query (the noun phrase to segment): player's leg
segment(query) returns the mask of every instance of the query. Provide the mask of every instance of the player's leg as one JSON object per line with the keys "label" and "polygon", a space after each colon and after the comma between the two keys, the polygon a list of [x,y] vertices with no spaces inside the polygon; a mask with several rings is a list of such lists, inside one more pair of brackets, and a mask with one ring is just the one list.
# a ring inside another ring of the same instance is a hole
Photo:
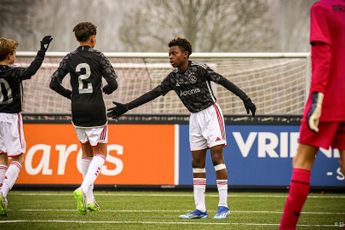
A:
{"label": "player's leg", "polygon": [[227,217],[230,213],[230,209],[229,209],[227,201],[228,191],[228,176],[226,166],[224,162],[224,157],[223,153],[224,145],[218,145],[211,148],[211,154],[212,160],[216,173],[216,180],[219,197],[218,209],[216,215],[213,217],[216,219],[223,219]]}
{"label": "player's leg", "polygon": [[[108,135],[107,126],[103,126],[105,127],[91,129],[86,132],[90,143],[93,157],[90,163],[87,174],[85,176],[83,182],[80,189],[84,192],[90,192],[91,188],[93,190],[94,183],[98,176],[101,171],[102,166],[104,165],[107,154],[107,145]],[[89,210],[94,211],[99,208],[94,198],[93,201],[89,202],[87,206]]]}
{"label": "player's leg", "polygon": [[225,126],[222,112],[218,104],[216,103],[206,111],[209,111],[206,115],[208,121],[205,128],[204,134],[207,140],[207,143],[211,150],[211,156],[215,171],[216,171],[216,182],[219,195],[219,200],[217,212],[214,217],[216,219],[224,219],[230,214],[230,210],[227,203],[228,189],[228,178],[226,166],[224,160],[223,150],[226,143],[226,137]]}
{"label": "player's leg", "polygon": [[[88,170],[91,161],[92,160],[88,161],[87,157],[91,155],[92,158],[92,150],[86,133],[86,129],[84,128],[75,127],[75,130],[82,147],[82,159],[81,164],[82,168],[83,180],[84,180]],[[83,215],[87,214],[86,213],[87,192],[88,191],[84,192],[80,187],[75,190],[74,189],[73,195],[76,202],[78,212]]]}
{"label": "player's leg", "polygon": [[295,229],[301,212],[308,195],[310,187],[310,180],[311,170],[313,166],[318,148],[317,146],[327,148],[331,146],[336,135],[339,124],[330,122],[319,122],[319,132],[315,133],[308,128],[306,122],[302,122],[300,130],[299,146],[298,147],[297,153],[293,160],[293,169],[288,196],[285,204],[284,211],[281,221],[280,229]]}
{"label": "player's leg", "polygon": [[295,229],[301,212],[308,195],[310,187],[310,178],[311,170],[315,160],[315,156],[318,148],[312,146],[300,144],[298,148],[297,153],[293,160],[293,170],[289,190],[288,196],[285,204],[284,211],[283,215],[281,220],[280,229]]}
{"label": "player's leg", "polygon": [[24,153],[26,149],[26,145],[24,135],[23,125],[22,121],[22,117],[20,113],[16,114],[5,114],[7,122],[1,124],[2,126],[2,131],[5,135],[3,140],[7,153],[7,157],[11,157],[12,160],[6,171],[5,176],[1,190],[2,197],[2,201],[5,201],[7,204],[7,195],[12,188],[16,181],[18,177],[24,161],[24,157],[23,153]]}
{"label": "player's leg", "polygon": [[187,219],[196,219],[207,218],[208,216],[205,203],[205,199],[206,179],[206,175],[205,164],[207,149],[202,149],[200,150],[196,150],[192,151],[192,158],[193,180],[193,192],[196,209],[184,215],[180,215],[180,218]]}
{"label": "player's leg", "polygon": [[205,198],[206,178],[205,162],[207,149],[202,149],[204,150],[200,150],[192,151],[192,157],[193,179],[193,189],[195,205],[197,210],[204,212],[206,212]]}
{"label": "player's leg", "polygon": [[7,170],[8,166],[8,158],[6,153],[2,152],[0,152],[0,192],[5,178],[5,174]]}
{"label": "player's leg", "polygon": [[[88,140],[87,142],[83,143],[81,143],[82,153],[81,166],[83,177],[84,179],[86,175],[93,156],[92,148]],[[92,184],[90,188],[91,189],[89,189],[85,195],[86,195],[86,204],[93,203],[94,203],[93,186]]]}
{"label": "player's leg", "polygon": [[0,155],[0,216],[7,216],[7,210],[6,212],[7,206],[7,199],[2,195],[1,191],[3,182],[5,178],[5,176],[8,166],[8,161],[7,154],[3,152],[1,152]]}

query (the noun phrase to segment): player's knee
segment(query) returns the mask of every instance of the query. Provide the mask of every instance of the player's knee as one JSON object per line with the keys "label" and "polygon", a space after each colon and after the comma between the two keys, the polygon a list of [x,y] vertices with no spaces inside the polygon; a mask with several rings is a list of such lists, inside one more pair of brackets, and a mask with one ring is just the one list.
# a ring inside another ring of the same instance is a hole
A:
{"label": "player's knee", "polygon": [[193,159],[192,162],[192,167],[195,168],[205,168],[205,161],[204,161],[201,159]]}
{"label": "player's knee", "polygon": [[226,170],[226,165],[223,163],[219,163],[221,164],[214,165],[214,168],[217,173],[217,171]]}

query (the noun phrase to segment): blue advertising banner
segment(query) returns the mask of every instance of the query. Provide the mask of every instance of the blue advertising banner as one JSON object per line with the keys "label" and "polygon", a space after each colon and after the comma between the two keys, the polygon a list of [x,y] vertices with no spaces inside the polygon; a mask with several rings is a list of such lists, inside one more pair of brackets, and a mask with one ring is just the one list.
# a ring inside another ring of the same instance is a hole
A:
{"label": "blue advertising banner", "polygon": [[[224,155],[229,177],[229,184],[236,186],[288,186],[290,181],[292,166],[292,159],[297,149],[298,143],[299,125],[226,125],[226,129],[228,145],[225,149]],[[333,149],[327,150],[320,149],[312,173],[311,186],[326,187],[340,187],[345,186],[345,177],[341,173],[339,167],[339,152]],[[192,162],[189,145],[189,140],[188,125],[180,125],[179,136],[179,144],[180,148],[179,153],[179,185],[192,185]],[[211,160],[210,153],[208,153],[206,162],[207,180],[207,185],[216,185],[215,172]]]}

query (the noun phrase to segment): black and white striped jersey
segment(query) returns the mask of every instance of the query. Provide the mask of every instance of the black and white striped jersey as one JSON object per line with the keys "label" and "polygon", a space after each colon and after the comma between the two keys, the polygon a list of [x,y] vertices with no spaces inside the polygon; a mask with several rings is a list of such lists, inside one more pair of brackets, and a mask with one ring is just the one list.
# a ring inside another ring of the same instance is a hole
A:
{"label": "black and white striped jersey", "polygon": [[206,65],[189,61],[189,65],[187,70],[183,74],[176,69],[169,74],[161,83],[157,88],[161,93],[163,95],[167,94],[170,90],[174,90],[188,110],[193,113],[198,112],[207,108],[215,103],[216,99],[212,90],[210,82],[212,81],[218,83],[224,79],[224,77],[214,71]]}

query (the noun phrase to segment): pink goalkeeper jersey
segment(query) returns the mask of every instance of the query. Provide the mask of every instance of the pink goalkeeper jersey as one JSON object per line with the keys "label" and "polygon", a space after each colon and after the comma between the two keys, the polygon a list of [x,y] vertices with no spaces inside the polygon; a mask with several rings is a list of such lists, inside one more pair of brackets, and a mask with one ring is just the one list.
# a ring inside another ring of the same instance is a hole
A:
{"label": "pink goalkeeper jersey", "polygon": [[310,40],[311,43],[321,42],[329,45],[329,56],[331,56],[330,66],[319,64],[324,62],[323,57],[328,56],[322,53],[312,54],[312,79],[310,93],[304,111],[304,119],[309,111],[312,101],[312,92],[324,92],[324,99],[320,121],[345,121],[345,0],[320,0],[313,5],[311,9]]}

